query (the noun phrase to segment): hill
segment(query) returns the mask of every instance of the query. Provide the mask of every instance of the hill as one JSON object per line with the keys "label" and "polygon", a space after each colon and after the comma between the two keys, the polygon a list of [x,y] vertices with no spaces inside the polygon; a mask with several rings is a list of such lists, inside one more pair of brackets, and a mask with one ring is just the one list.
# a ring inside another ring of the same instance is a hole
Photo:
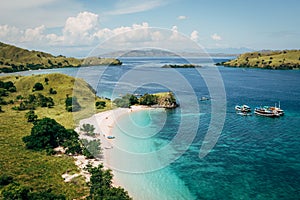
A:
{"label": "hill", "polygon": [[300,69],[300,50],[286,50],[282,51],[265,51],[257,52],[245,53],[239,56],[237,59],[231,60],[227,62],[222,63],[218,63],[218,65],[222,65],[230,67],[250,67],[254,68],[275,69]]}
{"label": "hill", "polygon": [[177,57],[177,58],[181,57],[185,58],[192,57],[206,57],[204,58],[211,57],[230,57],[239,55],[236,53],[223,53],[213,52],[209,53],[199,52],[174,52],[158,49],[143,49],[141,50],[128,50],[116,51],[103,54],[99,55],[102,57],[151,57]]}
{"label": "hill", "polygon": [[[73,158],[66,155],[54,156],[47,155],[45,152],[37,152],[26,149],[22,139],[25,136],[29,135],[32,127],[32,123],[28,123],[25,115],[29,110],[17,110],[12,108],[18,107],[23,103],[28,101],[30,95],[38,96],[41,95],[53,99],[54,105],[50,107],[35,106],[35,111],[39,119],[46,117],[52,118],[67,128],[74,128],[78,120],[89,116],[95,112],[111,109],[111,104],[109,100],[97,98],[93,89],[87,83],[82,80],[60,74],[43,74],[45,75],[23,76],[12,76],[0,77],[1,85],[10,85],[7,91],[2,87],[0,87],[1,92],[1,96],[0,129],[0,175],[6,174],[14,178],[15,181],[38,192],[50,189],[57,194],[62,194],[66,195],[67,199],[78,199],[88,194],[88,187],[85,182],[83,177],[74,178],[70,183],[65,183],[61,175],[67,172],[70,174],[79,172],[74,163]],[[76,96],[81,108],[78,112],[67,112],[65,106],[65,101],[67,96]],[[95,102],[100,100],[106,102],[106,107],[95,110]],[[40,83],[44,86],[42,90],[32,90],[36,83]],[[52,94],[49,93],[52,87]],[[0,186],[0,193],[2,188]]]}
{"label": "hill", "polygon": [[120,65],[122,64],[120,60],[111,58],[103,58],[95,57],[83,59],[79,59],[75,58],[62,56],[62,55],[58,56],[54,56],[48,53],[37,51],[31,51],[14,46],[10,45],[0,42],[0,71],[5,73],[9,72],[13,72],[29,70],[44,69],[56,68],[73,67],[87,66],[96,65]]}

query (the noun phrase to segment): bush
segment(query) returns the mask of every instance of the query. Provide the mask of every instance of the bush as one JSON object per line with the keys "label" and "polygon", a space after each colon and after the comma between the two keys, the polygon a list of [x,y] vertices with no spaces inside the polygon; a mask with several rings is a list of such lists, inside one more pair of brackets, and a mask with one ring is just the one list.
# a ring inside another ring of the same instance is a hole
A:
{"label": "bush", "polygon": [[138,103],[138,101],[137,97],[131,94],[126,94],[126,95],[120,98],[115,99],[113,102],[119,107],[125,108],[129,108],[132,105],[134,105]]}
{"label": "bush", "polygon": [[82,139],[81,142],[84,148],[83,149],[83,155],[87,157],[88,159],[95,158],[95,157],[100,155],[102,153],[101,150],[101,144],[100,140],[93,140],[89,141],[85,139]]}
{"label": "bush", "polygon": [[78,102],[76,97],[67,97],[65,101],[66,110],[69,112],[75,112],[80,110],[81,108],[80,104]]}
{"label": "bush", "polygon": [[93,125],[89,124],[83,124],[81,128],[80,127],[80,131],[82,131],[87,135],[91,136],[95,136],[94,129],[95,131],[95,127]]}
{"label": "bush", "polygon": [[39,83],[35,83],[35,85],[33,87],[33,91],[39,91],[44,89],[43,84],[38,82]]}
{"label": "bush", "polygon": [[158,103],[158,99],[156,95],[148,94],[143,95],[140,99],[140,104],[143,105],[148,105],[148,106],[157,104]]}
{"label": "bush", "polygon": [[48,85],[49,79],[46,77],[44,80],[46,84],[47,85]]}
{"label": "bush", "polygon": [[2,191],[2,195],[4,199],[9,200],[25,200],[30,199],[29,196],[30,189],[27,187],[19,185],[21,184],[15,183],[11,183],[13,184],[8,185],[8,187],[7,187]]}
{"label": "bush", "polygon": [[106,107],[106,102],[104,101],[97,101],[95,104],[96,108],[98,109],[102,109]]}
{"label": "bush", "polygon": [[3,186],[5,186],[13,182],[13,178],[12,177],[5,174],[4,174],[0,176],[0,187]]}
{"label": "bush", "polygon": [[34,114],[36,113],[32,110],[28,112],[27,112],[25,116],[27,118],[27,122],[35,122],[37,120],[38,116]]}
{"label": "bush", "polygon": [[88,170],[91,174],[90,183],[91,187],[90,188],[90,194],[88,198],[89,199],[108,199],[125,200],[129,200],[131,199],[127,192],[122,188],[118,187],[118,188],[112,186],[112,180],[113,176],[111,172],[111,170],[105,170],[104,171],[102,163],[97,167],[89,167]]}
{"label": "bush", "polygon": [[50,88],[49,93],[52,94],[57,94],[57,91],[52,88]]}

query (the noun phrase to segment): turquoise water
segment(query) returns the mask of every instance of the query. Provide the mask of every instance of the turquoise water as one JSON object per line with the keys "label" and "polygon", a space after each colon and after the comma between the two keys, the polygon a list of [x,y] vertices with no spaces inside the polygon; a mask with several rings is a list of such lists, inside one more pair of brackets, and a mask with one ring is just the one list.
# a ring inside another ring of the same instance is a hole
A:
{"label": "turquoise water", "polygon": [[[180,100],[181,107],[177,109],[168,111],[145,111],[134,113],[127,117],[121,118],[113,131],[116,136],[116,146],[129,154],[146,155],[153,154],[150,160],[139,161],[126,156],[119,160],[117,176],[136,199],[235,199],[300,199],[300,75],[300,71],[278,71],[254,69],[241,69],[218,67],[223,81],[226,94],[226,116],[224,126],[215,146],[204,158],[199,158],[199,153],[210,125],[213,111],[211,105],[216,99],[205,101],[199,100],[203,96],[211,96],[202,76],[194,69],[181,69],[175,70],[192,86],[192,91],[183,84],[179,84],[174,74],[168,75],[170,69],[162,69],[154,66],[169,63],[184,63],[185,59],[173,58],[159,58],[153,59],[141,58],[129,59],[121,59],[125,66],[108,68],[92,67],[81,69],[61,69],[24,72],[25,74],[58,72],[84,78],[96,89],[99,96],[114,98],[127,91],[131,91],[135,93],[151,93],[172,90]],[[285,113],[283,117],[273,119],[253,115],[245,117],[235,114],[234,105],[246,104],[253,108],[262,105],[274,105],[280,101]],[[145,84],[140,85],[120,79],[129,72],[135,72],[140,76],[130,77],[131,79],[145,81]],[[154,81],[147,83],[153,72],[158,72],[164,76],[156,76],[164,80],[164,84],[159,84]],[[205,66],[208,60],[194,59],[193,63]],[[165,151],[161,151],[177,137],[178,141]],[[150,67],[135,69],[143,63]],[[203,74],[207,73],[207,68],[198,69]],[[192,100],[195,95],[198,99],[196,104]],[[135,170],[128,173],[130,166]],[[140,173],[141,169],[145,169],[146,173]],[[218,59],[218,63],[225,59]],[[192,130],[196,130],[195,137]],[[114,93],[116,87],[120,88]],[[183,122],[184,127],[180,129]]]}

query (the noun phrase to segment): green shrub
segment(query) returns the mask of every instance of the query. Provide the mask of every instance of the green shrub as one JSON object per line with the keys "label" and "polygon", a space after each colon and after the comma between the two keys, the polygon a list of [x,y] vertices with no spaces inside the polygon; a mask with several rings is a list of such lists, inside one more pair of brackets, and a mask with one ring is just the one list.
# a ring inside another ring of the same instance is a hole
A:
{"label": "green shrub", "polygon": [[39,83],[35,83],[35,85],[33,87],[33,91],[39,91],[44,89],[43,84],[38,82]]}

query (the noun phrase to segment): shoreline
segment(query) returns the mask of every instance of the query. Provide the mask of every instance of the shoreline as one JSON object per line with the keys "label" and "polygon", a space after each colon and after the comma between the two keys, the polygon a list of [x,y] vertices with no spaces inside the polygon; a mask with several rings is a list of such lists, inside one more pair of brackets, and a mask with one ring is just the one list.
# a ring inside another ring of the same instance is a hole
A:
{"label": "shoreline", "polygon": [[[79,125],[74,130],[79,134],[79,139],[86,139],[90,141],[93,140],[100,140],[101,144],[101,158],[88,159],[84,157],[86,156],[81,155],[77,156],[73,156],[75,163],[75,165],[79,168],[80,172],[79,174],[74,174],[70,175],[66,173],[62,175],[66,182],[72,181],[72,178],[81,175],[85,178],[87,182],[90,180],[90,175],[85,169],[86,165],[90,164],[95,167],[102,163],[105,169],[110,169],[113,175],[112,182],[112,186],[116,187],[120,187],[124,188],[124,185],[121,185],[117,178],[114,170],[110,168],[110,157],[111,157],[110,153],[114,146],[114,140],[119,138],[108,139],[107,136],[113,136],[112,133],[113,128],[115,127],[118,120],[123,116],[130,113],[148,110],[153,110],[158,108],[153,108],[146,106],[131,106],[131,108],[118,108],[98,113],[88,118],[80,120]],[[95,128],[95,136],[88,136],[84,134],[80,131],[80,127],[84,124],[92,124]],[[130,193],[128,194],[132,197]]]}

